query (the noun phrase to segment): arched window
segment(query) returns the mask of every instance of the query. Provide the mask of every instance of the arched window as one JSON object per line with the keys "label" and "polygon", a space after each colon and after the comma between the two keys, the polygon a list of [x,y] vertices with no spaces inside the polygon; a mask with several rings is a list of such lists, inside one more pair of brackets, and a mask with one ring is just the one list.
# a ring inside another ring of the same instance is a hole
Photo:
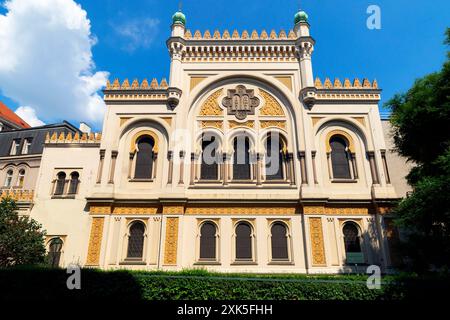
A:
{"label": "arched window", "polygon": [[61,195],[65,192],[64,191],[66,180],[66,174],[63,172],[59,172],[57,176],[56,185],[54,194],[57,195]]}
{"label": "arched window", "polygon": [[72,172],[70,178],[69,189],[68,194],[76,194],[78,190],[79,180],[79,173],[77,172]]}
{"label": "arched window", "polygon": [[339,136],[334,136],[330,139],[331,153],[331,159],[333,175],[333,179],[351,179],[350,165],[350,161],[349,156],[347,150],[347,143],[344,139]]}
{"label": "arched window", "polygon": [[142,259],[143,255],[144,238],[145,228],[144,224],[141,222],[134,222],[130,227],[129,232],[127,258],[136,259]]}
{"label": "arched window", "polygon": [[251,173],[250,156],[249,151],[250,147],[249,138],[241,136],[235,138],[233,144],[234,151],[233,162],[233,180],[251,180]]}
{"label": "arched window", "polygon": [[240,222],[236,227],[235,231],[236,235],[236,260],[252,260],[252,228],[248,223],[244,222]]}
{"label": "arched window", "polygon": [[135,178],[140,179],[150,179],[154,176],[152,175],[153,169],[153,165],[154,155],[153,150],[155,143],[154,138],[147,136],[140,138],[137,144],[137,153],[135,171]]}
{"label": "arched window", "polygon": [[200,231],[200,260],[216,260],[216,226],[211,222],[206,222],[202,224]]}
{"label": "arched window", "polygon": [[58,267],[60,263],[61,251],[62,250],[63,242],[60,238],[54,238],[50,241],[49,246],[48,258],[49,264],[53,267]]}
{"label": "arched window", "polygon": [[266,154],[265,158],[266,174],[266,180],[281,180],[284,178],[283,167],[284,158],[283,149],[283,143],[278,135],[272,135],[270,134],[266,141]]}
{"label": "arched window", "polygon": [[363,263],[364,259],[361,248],[361,241],[359,229],[355,223],[351,222],[347,222],[343,227],[344,245],[345,246],[346,260],[347,264],[359,263]]}
{"label": "arched window", "polygon": [[24,184],[25,173],[25,169],[20,169],[19,172],[17,182],[17,186],[20,188],[22,188]]}
{"label": "arched window", "polygon": [[272,225],[271,230],[271,242],[272,256],[272,260],[289,260],[288,247],[288,243],[287,228],[283,223],[277,222]]}
{"label": "arched window", "polygon": [[9,188],[11,187],[12,183],[13,174],[13,170],[11,169],[7,171],[5,180],[4,187]]}
{"label": "arched window", "polygon": [[210,136],[204,135],[202,139],[202,159],[200,177],[201,180],[218,180],[218,170],[217,147],[218,147],[216,139],[214,136]]}

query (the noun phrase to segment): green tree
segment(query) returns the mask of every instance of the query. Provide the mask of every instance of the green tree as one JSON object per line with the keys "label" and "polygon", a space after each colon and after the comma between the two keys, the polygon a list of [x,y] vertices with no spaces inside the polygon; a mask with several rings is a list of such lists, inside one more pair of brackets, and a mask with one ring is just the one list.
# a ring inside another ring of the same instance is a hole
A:
{"label": "green tree", "polygon": [[41,225],[34,220],[24,216],[18,216],[17,211],[17,206],[13,200],[7,198],[0,201],[0,267],[7,267],[21,265],[29,265],[41,263],[45,262],[45,256],[46,252],[44,242],[45,231],[41,231]]}
{"label": "green tree", "polygon": [[[412,260],[414,268],[418,271],[426,271],[432,268],[448,268],[450,264],[450,96],[450,52],[448,52],[446,61],[443,66],[441,71],[434,73],[417,80],[411,89],[405,94],[397,95],[386,104],[392,111],[391,123],[394,129],[394,140],[398,153],[416,164],[407,176],[408,181],[413,188],[413,193],[400,202],[396,210],[396,223],[404,232],[403,252]],[[450,27],[446,32],[446,39],[445,44],[450,45]]]}

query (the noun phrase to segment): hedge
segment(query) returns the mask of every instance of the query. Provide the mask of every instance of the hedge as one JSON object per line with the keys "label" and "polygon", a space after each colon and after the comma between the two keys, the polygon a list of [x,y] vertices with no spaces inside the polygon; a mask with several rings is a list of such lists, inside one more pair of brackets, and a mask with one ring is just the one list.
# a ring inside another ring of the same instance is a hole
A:
{"label": "hedge", "polygon": [[364,276],[316,276],[294,275],[265,275],[221,274],[193,271],[175,273],[171,272],[104,271],[84,268],[81,272],[81,290],[67,290],[66,281],[69,275],[63,269],[31,268],[22,268],[18,269],[0,269],[0,300],[46,300],[63,299],[88,300],[92,299],[123,300],[287,300],[393,300],[416,299],[439,297],[440,293],[450,287],[449,277],[426,279],[420,279],[413,277],[389,277],[384,279],[380,290],[367,288]]}

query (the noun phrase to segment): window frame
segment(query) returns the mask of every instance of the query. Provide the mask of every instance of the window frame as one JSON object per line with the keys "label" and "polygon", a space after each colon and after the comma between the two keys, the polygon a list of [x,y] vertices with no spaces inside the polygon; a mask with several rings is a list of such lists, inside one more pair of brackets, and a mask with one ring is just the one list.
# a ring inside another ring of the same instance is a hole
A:
{"label": "window frame", "polygon": [[[274,220],[269,223],[269,230],[268,228],[269,236],[269,244],[268,242],[269,250],[269,264],[274,265],[279,265],[292,264],[293,261],[292,256],[292,240],[290,226],[288,222],[283,220]],[[287,258],[279,259],[274,259],[273,256],[273,241],[272,243],[273,236],[272,231],[273,227],[277,224],[281,225],[285,228],[286,234],[286,240]]]}
{"label": "window frame", "polygon": [[[14,170],[15,169],[11,168],[6,171],[4,183],[3,188],[12,188],[13,184]],[[11,173],[11,174],[8,173],[12,172]]]}
{"label": "window frame", "polygon": [[11,145],[10,154],[8,155],[13,156],[17,156],[21,154],[20,151],[21,151],[20,147],[22,139],[18,138],[15,139],[14,138]]}
{"label": "window frame", "polygon": [[[256,231],[254,223],[251,220],[241,219],[236,221],[233,225],[233,229],[232,246],[233,250],[232,261],[231,265],[257,265],[257,260]],[[237,258],[237,235],[236,231],[239,224],[246,224],[250,227],[251,233],[250,231],[251,247],[251,253],[252,257],[249,259],[245,259]]]}
{"label": "window frame", "polygon": [[22,145],[22,150],[21,154],[23,155],[27,155],[30,154],[30,151],[33,140],[33,138],[29,137],[27,138],[25,138]]}
{"label": "window frame", "polygon": [[[220,228],[218,222],[211,219],[205,219],[200,221],[199,220],[197,231],[197,255],[196,253],[197,258],[195,264],[200,265],[220,265]],[[207,258],[201,258],[201,230],[205,224],[210,224],[214,226],[215,230],[215,259]]]}
{"label": "window frame", "polygon": [[[125,241],[123,261],[119,264],[142,264],[142,265],[146,264],[147,257],[148,227],[146,222],[140,219],[134,219],[127,224],[127,231],[125,235]],[[141,224],[143,227],[142,253],[141,257],[129,257],[129,249],[131,233],[131,228],[137,224]]]}
{"label": "window frame", "polygon": [[354,263],[348,263],[347,260],[348,259],[347,254],[347,248],[345,238],[344,230],[346,226],[351,225],[355,228],[357,232],[357,236],[360,250],[359,252],[349,252],[352,253],[361,253],[363,262],[357,264],[363,265],[367,263],[366,262],[367,256],[365,252],[364,241],[362,231],[362,229],[359,223],[353,220],[345,220],[347,221],[343,221],[340,229],[342,240],[343,251],[344,257],[344,265],[348,266],[352,266],[356,264]]}

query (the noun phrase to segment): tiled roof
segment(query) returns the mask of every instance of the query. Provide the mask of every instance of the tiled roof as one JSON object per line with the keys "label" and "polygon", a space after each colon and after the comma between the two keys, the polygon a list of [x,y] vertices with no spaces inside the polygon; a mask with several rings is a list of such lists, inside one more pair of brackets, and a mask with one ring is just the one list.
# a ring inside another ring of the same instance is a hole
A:
{"label": "tiled roof", "polygon": [[8,121],[17,125],[22,128],[30,128],[31,126],[22,119],[15,113],[4,104],[0,101],[0,118],[2,118]]}

